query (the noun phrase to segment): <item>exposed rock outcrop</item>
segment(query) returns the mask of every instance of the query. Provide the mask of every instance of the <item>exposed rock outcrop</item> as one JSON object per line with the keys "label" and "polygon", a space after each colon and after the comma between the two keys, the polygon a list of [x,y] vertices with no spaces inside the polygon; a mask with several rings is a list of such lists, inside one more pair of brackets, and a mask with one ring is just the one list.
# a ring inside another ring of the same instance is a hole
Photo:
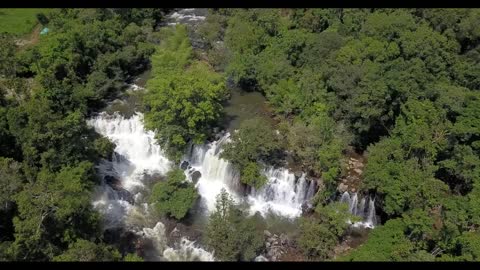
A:
{"label": "exposed rock outcrop", "polygon": [[291,242],[289,238],[286,234],[281,234],[279,235],[270,233],[269,231],[264,231],[265,239],[265,254],[260,255],[270,261],[276,261],[278,260],[286,253]]}

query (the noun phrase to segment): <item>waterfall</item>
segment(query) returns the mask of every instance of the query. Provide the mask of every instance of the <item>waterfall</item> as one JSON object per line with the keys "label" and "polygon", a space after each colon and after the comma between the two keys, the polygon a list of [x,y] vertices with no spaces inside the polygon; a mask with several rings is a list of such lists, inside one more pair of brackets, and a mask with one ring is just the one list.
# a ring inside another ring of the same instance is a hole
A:
{"label": "waterfall", "polygon": [[213,260],[213,255],[191,243],[186,239],[178,246],[178,250],[167,246],[167,241],[164,224],[158,221],[150,212],[148,203],[144,202],[147,190],[146,181],[149,179],[157,182],[156,175],[163,175],[170,170],[173,164],[166,157],[163,151],[154,138],[154,132],[145,130],[143,123],[143,114],[137,113],[128,119],[118,114],[110,115],[102,113],[86,121],[88,125],[92,126],[96,131],[106,137],[116,145],[112,157],[112,161],[102,160],[97,166],[98,173],[102,180],[102,184],[97,187],[96,194],[93,204],[95,209],[104,215],[105,229],[120,227],[125,227],[140,236],[148,239],[152,242],[153,247],[146,259],[159,260],[163,259],[167,260],[174,259],[173,254],[184,254],[179,256],[183,260]]}
{"label": "waterfall", "polygon": [[235,188],[239,183],[238,173],[234,170],[229,162],[220,158],[221,146],[229,140],[229,134],[227,133],[218,140],[205,145],[194,145],[190,155],[191,156],[187,158],[193,169],[200,172],[201,176],[196,186],[201,197],[209,212],[213,211],[215,208],[216,197],[220,192],[222,188],[231,194],[236,201],[240,200]]}
{"label": "waterfall", "polygon": [[136,234],[139,235],[151,240],[156,253],[154,255],[158,256],[158,254],[162,254],[165,249],[167,248],[167,244],[165,232],[165,227],[163,223],[159,222],[152,228],[144,228]]}
{"label": "waterfall", "polygon": [[370,199],[369,203],[368,210],[366,218],[366,223],[367,227],[371,227],[373,228],[376,223],[376,218],[375,205],[375,201],[374,199]]}
{"label": "waterfall", "polygon": [[[252,189],[246,199],[250,206],[250,213],[260,212],[264,217],[269,212],[288,217],[296,217],[300,216],[302,211],[301,206],[311,198],[315,194],[316,188],[314,181],[307,181],[305,174],[303,174],[297,179],[294,174],[283,168],[277,168],[269,167],[262,172],[268,180],[265,186],[259,190]],[[220,157],[222,144],[229,142],[230,133],[226,133],[216,141],[206,145],[200,145],[194,146],[189,154],[185,159],[189,161],[193,169],[200,172],[201,176],[197,184],[198,191],[205,203],[208,211],[214,210],[216,196],[222,188],[229,192],[237,202],[241,201],[239,173],[235,170],[229,162]]]}
{"label": "waterfall", "polygon": [[354,193],[353,197],[352,198],[349,206],[349,210],[351,214],[356,215],[357,215],[358,198],[357,193]]}
{"label": "waterfall", "polygon": [[[110,164],[115,175],[114,176],[120,178],[123,187],[131,192],[136,187],[143,187],[142,179],[144,179],[143,175],[157,173],[164,174],[171,168],[171,162],[166,158],[164,153],[160,147],[155,141],[154,136],[155,134],[151,131],[145,131],[143,123],[143,115],[138,113],[128,119],[126,119],[118,114],[111,116],[103,113],[87,121],[87,123],[91,126],[99,133],[103,135],[116,145],[115,153]],[[105,169],[105,162],[103,167]]]}
{"label": "waterfall", "polygon": [[[102,184],[98,186],[93,205],[105,218],[105,229],[120,227],[124,227],[150,240],[153,244],[151,254],[147,259],[158,260],[213,260],[213,255],[185,238],[173,248],[166,245],[165,226],[151,214],[146,198],[150,181],[158,181],[158,176],[162,176],[172,168],[173,163],[167,159],[164,152],[156,142],[154,132],[145,130],[143,123],[143,115],[139,112],[128,118],[115,114],[101,113],[86,122],[96,130],[116,145],[111,161],[103,160],[97,165],[98,174],[102,179]],[[316,192],[316,186],[315,181],[309,181],[303,173],[299,178],[287,169],[268,167],[262,172],[268,180],[265,186],[258,190],[251,190],[245,198],[240,190],[240,181],[239,174],[228,161],[221,159],[222,145],[230,140],[227,132],[217,140],[208,144],[192,146],[185,159],[190,164],[186,170],[186,174],[193,182],[193,172],[198,171],[200,175],[196,186],[208,213],[214,209],[217,194],[224,188],[231,194],[236,201],[246,200],[250,205],[250,213],[259,212],[264,216],[270,212],[283,216],[295,218],[302,214],[302,205],[307,202]]]}
{"label": "waterfall", "polygon": [[362,221],[354,223],[353,226],[358,226],[362,227],[373,228],[377,224],[375,208],[375,200],[369,197],[367,205],[367,198],[362,198],[359,204],[358,199],[358,194],[356,193],[351,194],[347,191],[342,194],[340,198],[340,202],[347,203],[349,207],[349,211],[351,214],[362,218]]}
{"label": "waterfall", "polygon": [[[294,174],[287,169],[283,168],[277,168],[269,167],[263,172],[267,177],[268,181],[265,186],[258,190],[253,189],[247,199],[250,204],[250,209],[251,213],[258,212],[264,216],[270,212],[280,215],[292,218],[300,216],[302,212],[302,204],[308,201],[314,193],[314,191],[309,189],[310,185],[306,180],[305,174],[302,174],[297,180]],[[313,189],[315,188],[315,184],[312,185]]]}

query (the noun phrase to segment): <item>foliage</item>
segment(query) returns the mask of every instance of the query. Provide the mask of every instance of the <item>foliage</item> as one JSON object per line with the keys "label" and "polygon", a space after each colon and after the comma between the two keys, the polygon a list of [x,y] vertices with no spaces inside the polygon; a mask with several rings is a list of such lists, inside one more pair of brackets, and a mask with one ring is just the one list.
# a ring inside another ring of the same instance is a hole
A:
{"label": "foliage", "polygon": [[130,253],[126,255],[123,260],[127,262],[142,262],[144,261],[143,258],[139,257],[137,254],[133,253]]}
{"label": "foliage", "polygon": [[193,205],[198,197],[193,183],[187,182],[184,172],[180,169],[176,169],[167,173],[166,180],[158,183],[153,186],[151,195],[150,196],[150,201],[158,212],[162,214],[166,214],[177,219],[182,219]]}
{"label": "foliage", "polygon": [[81,239],[70,245],[68,250],[62,254],[58,256],[54,257],[53,261],[77,261],[81,262],[104,261],[119,261],[121,256],[118,251],[101,244],[100,245],[86,240]]}
{"label": "foliage", "polygon": [[251,261],[256,257],[263,245],[263,234],[255,228],[255,222],[254,217],[247,217],[235,204],[233,200],[223,188],[221,192],[217,195],[216,208],[214,212],[210,215],[206,231],[207,244],[210,249],[214,250],[215,257],[219,260],[224,261]]}
{"label": "foliage", "polygon": [[[390,234],[382,227],[375,229],[365,247],[359,249],[358,258],[369,260],[369,253],[379,254],[374,260],[455,260],[461,258],[462,251],[456,246],[457,237],[475,237],[464,233],[479,227],[479,185],[480,145],[478,101],[480,55],[478,49],[480,35],[474,26],[478,19],[478,10],[455,9],[266,9],[236,9],[226,13],[218,13],[226,23],[224,38],[229,57],[226,72],[236,83],[247,89],[264,93],[273,112],[283,121],[279,128],[286,143],[285,147],[295,160],[312,174],[321,175],[327,186],[333,186],[342,172],[342,152],[350,145],[361,151],[365,150],[368,157],[361,190],[376,193],[381,212],[387,219],[385,226],[396,230]],[[316,234],[327,229],[316,226],[312,220],[306,220],[303,227],[313,233],[309,240],[320,242]],[[249,146],[243,145],[230,153],[230,159],[249,161],[241,155]],[[328,236],[323,243],[328,246],[330,242]],[[382,237],[388,239],[382,248]],[[402,248],[394,251],[396,243]]]}
{"label": "foliage", "polygon": [[144,99],[147,110],[145,118],[147,128],[156,130],[156,137],[160,144],[165,147],[169,156],[178,161],[189,142],[199,144],[204,142],[210,133],[213,126],[221,115],[222,111],[221,103],[227,96],[224,79],[221,75],[214,72],[209,65],[204,62],[192,59],[192,50],[185,28],[180,26],[173,30],[165,29],[163,33],[165,37],[161,44],[157,47],[156,51],[152,58],[152,76],[147,83],[148,91]]}
{"label": "foliage", "polygon": [[397,219],[393,219],[386,222],[384,225],[374,229],[369,235],[368,241],[361,247],[353,251],[341,260],[354,261],[408,261],[414,253],[414,247],[412,242],[408,240],[404,234],[404,226],[401,220]]}
{"label": "foliage", "polygon": [[[28,260],[33,261],[64,260],[120,260],[119,253],[101,241],[101,215],[91,207],[92,187],[98,182],[93,165],[101,158],[110,158],[115,146],[86,125],[86,118],[90,113],[96,111],[121,89],[129,78],[146,68],[153,47],[146,41],[150,36],[154,25],[162,18],[158,10],[147,10],[120,18],[119,10],[107,9],[66,9],[58,10],[24,9],[18,10],[2,9],[0,17],[6,32],[15,32],[16,35],[1,34],[0,68],[0,184],[4,191],[1,197],[1,216],[0,259],[5,260]],[[44,25],[48,16],[49,34],[41,36],[38,41],[19,50],[14,41],[18,36],[30,31],[36,23],[34,14],[45,14],[38,16]],[[145,23],[140,27],[132,21]],[[31,21],[23,24],[27,16]]]}
{"label": "foliage", "polygon": [[230,142],[224,145],[221,157],[230,161],[241,173],[241,181],[244,183],[259,189],[266,182],[266,178],[259,173],[260,167],[257,163],[261,161],[266,162],[271,162],[275,160],[275,156],[280,149],[280,144],[279,137],[275,131],[271,123],[265,119],[260,117],[245,120],[240,125],[239,129],[231,135]]}
{"label": "foliage", "polygon": [[298,243],[301,249],[306,256],[312,259],[321,260],[327,259],[331,256],[333,248],[336,246],[348,227],[348,221],[355,219],[348,213],[348,207],[346,204],[338,203],[333,203],[325,206],[318,205],[313,216],[309,217],[302,217],[300,220],[300,235],[298,239]]}

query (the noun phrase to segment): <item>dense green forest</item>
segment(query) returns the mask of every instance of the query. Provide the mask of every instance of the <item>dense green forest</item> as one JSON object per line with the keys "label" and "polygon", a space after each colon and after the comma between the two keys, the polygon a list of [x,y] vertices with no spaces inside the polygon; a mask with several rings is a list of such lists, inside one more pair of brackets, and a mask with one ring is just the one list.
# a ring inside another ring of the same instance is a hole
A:
{"label": "dense green forest", "polygon": [[[99,183],[93,166],[102,158],[109,159],[115,146],[88,126],[85,120],[123,92],[127,82],[150,67],[151,72],[142,101],[146,127],[156,132],[156,139],[171,159],[178,162],[190,143],[201,144],[213,136],[224,115],[223,107],[229,96],[228,82],[248,91],[259,92],[266,97],[272,119],[255,118],[244,121],[225,147],[222,157],[230,161],[239,172],[243,184],[259,189],[267,182],[261,171],[265,165],[285,164],[286,152],[308,175],[323,180],[324,186],[315,196],[313,211],[298,218],[296,246],[305,260],[384,261],[479,261],[480,255],[480,9],[212,9],[197,31],[203,49],[194,48],[184,25],[158,28],[168,9],[60,9],[48,13],[50,32],[29,48],[19,48],[12,33],[0,35],[0,188],[0,260],[52,261],[69,260],[142,260],[133,254],[123,254],[103,240],[100,215],[91,206],[92,188]],[[247,215],[222,191],[205,232],[206,243],[218,260],[253,260],[262,248],[263,241],[258,233],[261,221]],[[370,231],[366,242],[340,257],[331,253],[348,233],[348,220],[354,220],[343,204],[332,201],[341,178],[346,175],[346,160],[348,151],[355,151],[367,159],[359,190],[375,196],[382,223]],[[155,185],[150,200],[159,213],[181,221],[198,197],[192,184],[186,183],[182,170],[172,170],[166,180]]]}

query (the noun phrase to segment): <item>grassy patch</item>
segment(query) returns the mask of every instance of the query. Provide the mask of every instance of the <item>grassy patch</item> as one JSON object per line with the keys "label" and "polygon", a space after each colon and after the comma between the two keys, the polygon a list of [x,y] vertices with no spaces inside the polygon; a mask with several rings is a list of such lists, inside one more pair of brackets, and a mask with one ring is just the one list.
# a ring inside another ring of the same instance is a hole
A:
{"label": "grassy patch", "polygon": [[1,27],[0,32],[13,33],[11,34],[24,35],[30,33],[38,22],[35,14],[42,12],[47,15],[51,9],[43,8],[0,8],[0,25]]}

